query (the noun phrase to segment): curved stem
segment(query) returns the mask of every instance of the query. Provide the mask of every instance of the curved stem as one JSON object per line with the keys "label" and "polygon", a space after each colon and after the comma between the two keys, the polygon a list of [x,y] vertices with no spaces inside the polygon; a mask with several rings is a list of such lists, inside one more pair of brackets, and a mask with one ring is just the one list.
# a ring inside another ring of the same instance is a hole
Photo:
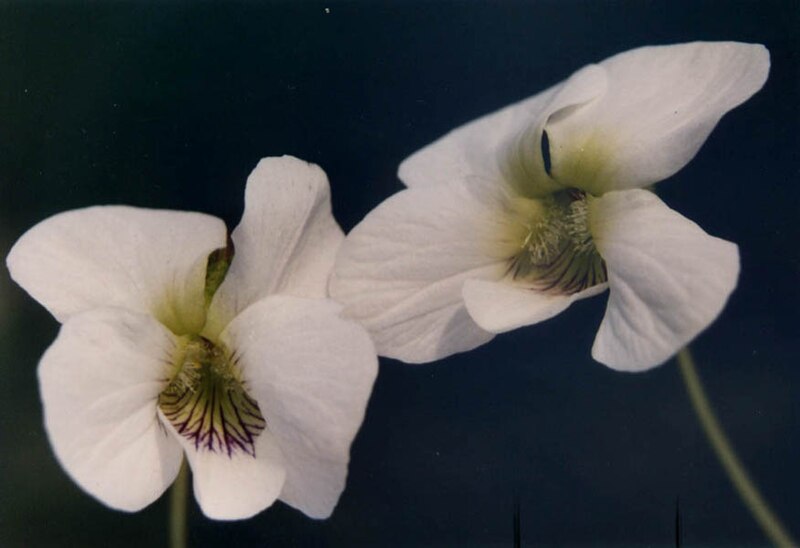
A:
{"label": "curved stem", "polygon": [[678,353],[677,358],[681,374],[694,409],[710,443],[742,500],[771,542],[780,547],[798,546],[781,523],[762,496],[738,458],[715,416],[703,389],[701,381],[697,373],[692,356],[687,346]]}
{"label": "curved stem", "polygon": [[187,544],[187,506],[188,484],[188,469],[185,459],[181,466],[179,473],[170,489],[169,526],[169,544],[170,548],[186,548]]}

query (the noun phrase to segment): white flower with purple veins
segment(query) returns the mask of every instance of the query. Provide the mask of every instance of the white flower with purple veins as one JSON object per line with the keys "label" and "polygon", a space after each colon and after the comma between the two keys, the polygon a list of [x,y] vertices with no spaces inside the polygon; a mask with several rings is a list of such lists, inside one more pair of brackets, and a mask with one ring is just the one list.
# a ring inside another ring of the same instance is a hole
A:
{"label": "white flower with purple veins", "polygon": [[326,297],[326,284],[343,234],[332,216],[327,178],[318,167],[290,157],[263,159],[248,179],[243,219],[231,236],[236,252],[226,245],[226,227],[220,219],[199,213],[153,210],[116,206],[96,207],[66,212],[45,220],[22,236],[6,259],[13,279],[63,323],[58,337],[40,360],[39,375],[47,433],[60,463],[82,488],[112,508],[134,512],[155,501],[175,479],[185,453],[192,471],[195,497],[206,516],[217,519],[246,519],[271,505],[277,498],[315,518],[329,517],[344,487],[351,443],[359,428],[378,368],[374,347],[362,326],[339,317],[340,307]]}
{"label": "white flower with purple veins", "polygon": [[736,245],[711,236],[669,207],[645,188],[677,172],[691,160],[722,116],[761,89],[769,72],[769,54],[763,46],[729,42],[685,44],[634,49],[581,69],[563,83],[457,129],[408,158],[399,168],[399,178],[409,187],[375,208],[348,236],[339,253],[331,281],[331,296],[345,305],[345,315],[360,320],[370,331],[380,354],[410,362],[426,362],[479,346],[498,333],[549,319],[577,300],[610,289],[608,304],[591,352],[595,359],[617,370],[640,371],[664,362],[717,318],[738,280],[739,260]]}

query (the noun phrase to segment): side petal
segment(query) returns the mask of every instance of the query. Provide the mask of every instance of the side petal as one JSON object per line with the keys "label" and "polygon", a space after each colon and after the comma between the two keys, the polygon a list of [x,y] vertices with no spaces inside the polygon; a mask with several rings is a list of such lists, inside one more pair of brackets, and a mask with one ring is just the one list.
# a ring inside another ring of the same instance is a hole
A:
{"label": "side petal", "polygon": [[142,209],[122,206],[99,206],[58,214],[34,226],[18,240],[7,257],[7,264],[12,278],[63,323],[72,315],[96,307],[115,306],[153,315],[176,333],[181,334],[200,330],[204,321],[204,288],[207,259],[212,250],[225,246],[226,228],[222,220],[199,213]]}
{"label": "side petal", "polygon": [[271,506],[278,497],[283,486],[286,474],[283,456],[273,435],[267,430],[262,431],[255,441],[254,456],[240,451],[231,455],[196,446],[194,442],[178,433],[168,419],[159,411],[159,415],[164,425],[179,441],[185,452],[192,471],[194,495],[204,515],[211,519],[222,520],[239,520],[249,518]]}
{"label": "side petal", "polygon": [[57,338],[42,357],[38,372],[47,433],[59,462],[81,488],[107,505],[118,510],[136,511],[155,501],[176,478],[182,458],[180,446],[163,428],[157,416],[157,398],[167,381],[169,363],[175,350],[175,337],[151,317],[122,309],[98,308],[72,317],[63,325]]}
{"label": "side petal", "polygon": [[673,175],[692,159],[722,116],[745,101],[761,88],[766,80],[770,64],[768,51],[760,45],[731,42],[695,42],[668,46],[643,47],[616,55],[600,63],[608,75],[608,90],[600,99],[566,116],[551,120],[546,129],[549,138],[553,177],[564,186],[580,188],[594,194],[615,190],[644,187]]}
{"label": "side petal", "polygon": [[511,256],[502,240],[506,230],[501,223],[507,217],[486,198],[478,199],[466,185],[449,183],[408,189],[389,198],[368,214],[364,220],[351,231],[340,250],[331,280],[331,296],[345,306],[344,316],[360,321],[371,333],[379,354],[413,363],[432,361],[455,353],[469,350],[490,340],[492,335],[478,327],[467,315],[461,292],[464,281],[471,278],[500,279],[504,273],[505,257]]}
{"label": "side petal", "polygon": [[362,422],[369,397],[377,372],[377,358],[370,337],[360,325],[338,317],[339,306],[329,300],[300,298],[287,296],[272,296],[251,306],[233,320],[222,335],[223,341],[236,352],[248,388],[259,404],[270,434],[275,438],[285,459],[286,479],[280,499],[314,518],[326,518],[331,514],[345,485],[350,446]]}
{"label": "side petal", "polygon": [[308,297],[325,297],[327,293],[327,282],[338,248],[345,236],[332,215],[329,184],[325,173],[317,166],[290,156],[263,158],[248,178],[245,199],[245,210],[240,224],[232,233],[235,255],[225,279],[215,295],[209,310],[208,334],[213,337],[240,311],[260,299],[274,293],[285,293]]}
{"label": "side petal", "polygon": [[500,333],[512,330],[523,326],[535,324],[553,317],[565,310],[575,301],[596,295],[607,289],[607,284],[599,284],[570,295],[545,294],[532,289],[505,281],[498,282],[479,280],[469,280],[464,283],[463,294],[467,309],[472,319],[482,328],[493,333]]}
{"label": "side petal", "polygon": [[694,223],[669,208],[651,192],[639,189],[610,193],[590,203],[590,225],[597,248],[607,263],[610,295],[606,313],[596,337],[592,351],[595,359],[614,369],[628,371],[641,371],[663,363],[708,326],[720,313],[736,285],[739,271],[738,249],[735,244],[710,236]]}

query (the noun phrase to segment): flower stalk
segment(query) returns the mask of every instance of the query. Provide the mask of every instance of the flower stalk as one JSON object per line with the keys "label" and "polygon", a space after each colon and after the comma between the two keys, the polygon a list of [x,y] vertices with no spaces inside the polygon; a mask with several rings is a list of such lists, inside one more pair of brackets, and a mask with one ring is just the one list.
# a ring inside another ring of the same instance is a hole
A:
{"label": "flower stalk", "polygon": [[187,544],[187,509],[188,487],[188,469],[185,459],[181,466],[179,473],[170,490],[169,505],[169,544],[170,548],[186,548]]}
{"label": "flower stalk", "polygon": [[739,459],[721,427],[705,394],[691,354],[688,346],[680,350],[676,359],[691,402],[706,435],[719,460],[743,502],[772,543],[780,547],[798,546],[797,542],[793,539],[764,499]]}

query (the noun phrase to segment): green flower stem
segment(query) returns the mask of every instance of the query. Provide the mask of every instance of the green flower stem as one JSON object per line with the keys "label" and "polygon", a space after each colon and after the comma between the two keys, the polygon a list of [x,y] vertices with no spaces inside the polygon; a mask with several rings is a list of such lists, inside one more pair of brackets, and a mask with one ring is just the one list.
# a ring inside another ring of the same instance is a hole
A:
{"label": "green flower stem", "polygon": [[170,548],[186,548],[187,544],[187,506],[188,484],[188,467],[184,458],[179,473],[170,489],[169,530],[169,544]]}
{"label": "green flower stem", "polygon": [[687,346],[676,355],[682,377],[694,409],[709,441],[742,500],[771,542],[780,547],[798,546],[764,499],[739,460],[715,416],[703,389],[701,381],[697,373],[692,356]]}

